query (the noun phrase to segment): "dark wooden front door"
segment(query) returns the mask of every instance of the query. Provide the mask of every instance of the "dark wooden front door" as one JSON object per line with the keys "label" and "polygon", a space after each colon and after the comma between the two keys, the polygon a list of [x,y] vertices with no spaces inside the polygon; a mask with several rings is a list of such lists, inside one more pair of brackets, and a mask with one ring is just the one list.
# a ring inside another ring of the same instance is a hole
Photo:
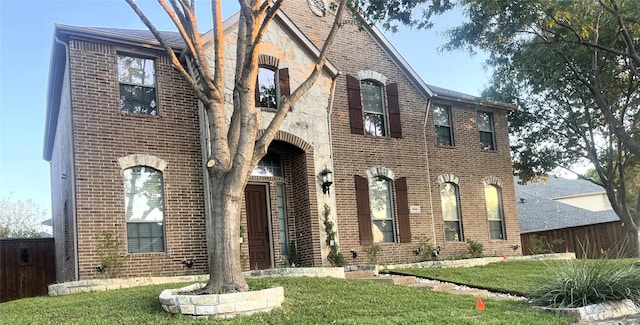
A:
{"label": "dark wooden front door", "polygon": [[266,269],[271,267],[270,246],[267,203],[266,188],[262,185],[254,185],[248,184],[245,189],[245,198],[247,221],[247,236],[249,247],[250,269]]}

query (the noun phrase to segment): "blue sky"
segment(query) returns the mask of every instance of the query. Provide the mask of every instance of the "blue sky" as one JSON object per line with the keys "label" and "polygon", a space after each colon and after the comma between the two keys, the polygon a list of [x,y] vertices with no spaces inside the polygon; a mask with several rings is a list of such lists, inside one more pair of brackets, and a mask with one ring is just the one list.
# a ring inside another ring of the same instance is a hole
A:
{"label": "blue sky", "polygon": [[[0,198],[13,193],[14,199],[22,200],[31,199],[49,211],[50,199],[49,163],[42,159],[45,120],[47,85],[54,24],[146,29],[124,0],[0,0]],[[478,96],[490,75],[483,67],[484,55],[472,56],[464,52],[440,53],[437,48],[445,43],[444,37],[439,36],[441,32],[460,23],[463,17],[458,11],[438,18],[433,30],[420,32],[404,30],[396,34],[388,35],[390,41],[426,83]],[[174,30],[173,26],[155,0],[137,0],[157,27],[164,30]],[[201,1],[198,8],[202,32],[211,27],[208,1]],[[232,0],[223,0],[223,11],[226,18],[238,8]]]}

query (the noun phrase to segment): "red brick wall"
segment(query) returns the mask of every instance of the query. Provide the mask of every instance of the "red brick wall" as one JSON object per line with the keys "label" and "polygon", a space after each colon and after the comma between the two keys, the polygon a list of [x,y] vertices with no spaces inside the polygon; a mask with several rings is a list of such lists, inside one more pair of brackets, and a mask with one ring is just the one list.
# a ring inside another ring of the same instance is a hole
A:
{"label": "red brick wall", "polygon": [[[442,246],[442,256],[453,256],[466,252],[468,244],[445,242],[437,176],[446,172],[460,177],[461,204],[465,238],[482,242],[487,255],[515,254],[510,245],[519,243],[519,233],[510,159],[505,111],[486,109],[494,113],[497,148],[494,152],[481,151],[479,144],[479,135],[475,122],[475,107],[454,103],[453,116],[456,144],[455,148],[440,148],[435,146],[433,120],[430,114],[425,132],[423,127],[427,102],[397,65],[366,31],[359,31],[357,26],[346,24],[340,30],[329,52],[329,59],[344,75],[338,77],[332,118],[334,172],[337,221],[341,251],[346,256],[350,256],[349,250],[356,249],[362,254],[356,259],[346,258],[351,264],[362,264],[368,261],[359,242],[359,236],[353,175],[366,176],[366,170],[378,166],[383,166],[392,170],[397,178],[407,177],[409,205],[421,207],[421,213],[410,215],[411,222],[412,244],[382,243],[382,263],[413,261],[417,258],[413,250],[419,245],[420,238],[430,238],[430,242]],[[398,83],[403,138],[399,139],[351,134],[350,130],[345,74],[355,75],[360,70],[372,70],[385,76],[388,83]],[[484,200],[483,179],[489,176],[496,176],[503,181],[502,196],[506,225],[507,240],[490,240]],[[284,10],[299,28],[319,47],[333,20],[331,14],[321,18],[312,14],[305,0],[286,3]],[[427,82],[429,76],[422,76]]]}
{"label": "red brick wall", "polygon": [[[126,245],[126,232],[123,173],[117,162],[118,158],[133,154],[144,154],[154,156],[168,162],[164,171],[165,239],[166,251],[161,253],[128,253],[121,277],[152,275],[176,275],[190,273],[203,273],[207,268],[203,193],[197,109],[197,102],[188,87],[170,64],[168,59],[153,52],[140,54],[156,57],[156,73],[159,116],[151,116],[121,113],[119,106],[119,92],[117,72],[117,50],[127,51],[111,45],[78,40],[70,40],[71,80],[75,158],[79,268],[80,279],[102,277],[95,269],[99,262],[95,252],[104,232],[117,232]],[[184,268],[180,262],[185,257],[196,257],[195,266],[190,270]]]}

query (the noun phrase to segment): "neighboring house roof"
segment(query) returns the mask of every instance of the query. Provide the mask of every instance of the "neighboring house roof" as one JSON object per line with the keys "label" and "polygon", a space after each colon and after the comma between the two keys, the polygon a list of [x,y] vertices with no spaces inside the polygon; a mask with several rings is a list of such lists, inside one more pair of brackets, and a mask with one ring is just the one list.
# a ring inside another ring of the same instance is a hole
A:
{"label": "neighboring house roof", "polygon": [[515,188],[519,218],[520,232],[525,233],[567,228],[616,221],[620,220],[613,210],[597,211],[592,211],[580,208],[554,200],[560,198],[583,195],[604,193],[604,189],[588,181],[548,177],[547,183],[529,183],[525,185],[518,184],[518,178],[514,177]]}

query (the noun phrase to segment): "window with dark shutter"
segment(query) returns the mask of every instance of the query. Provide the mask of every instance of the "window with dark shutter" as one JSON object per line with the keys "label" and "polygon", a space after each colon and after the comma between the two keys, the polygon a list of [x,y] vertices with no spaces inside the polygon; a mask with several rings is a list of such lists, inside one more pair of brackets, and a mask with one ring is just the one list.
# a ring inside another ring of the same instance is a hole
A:
{"label": "window with dark shutter", "polygon": [[410,243],[411,241],[410,219],[409,210],[407,185],[407,181],[405,177],[401,178],[398,178],[395,182],[396,200],[397,217],[399,233],[399,242],[404,243]]}
{"label": "window with dark shutter", "polygon": [[398,87],[396,83],[391,83],[386,86],[389,117],[389,131],[391,137],[396,138],[402,138],[402,130],[400,116],[399,102]]}
{"label": "window with dark shutter", "polygon": [[373,245],[372,225],[369,198],[368,180],[362,176],[355,175],[356,200],[360,239],[360,244],[363,246],[369,246]]}
{"label": "window with dark shutter", "polygon": [[364,134],[361,97],[360,90],[360,81],[356,78],[350,75],[346,75],[348,100],[351,133],[356,134]]}

